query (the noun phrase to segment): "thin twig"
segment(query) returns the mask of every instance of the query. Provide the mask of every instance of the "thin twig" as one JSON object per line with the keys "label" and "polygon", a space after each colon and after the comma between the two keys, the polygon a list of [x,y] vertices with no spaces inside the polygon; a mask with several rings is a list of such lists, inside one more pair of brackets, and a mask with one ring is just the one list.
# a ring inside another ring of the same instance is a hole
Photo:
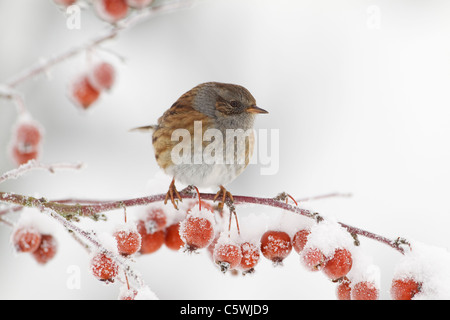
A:
{"label": "thin twig", "polygon": [[316,200],[320,200],[328,198],[339,197],[350,197],[353,195],[350,193],[341,193],[335,192],[337,193],[332,193],[321,195],[316,196],[308,197],[297,199],[297,202],[303,202]]}
{"label": "thin twig", "polygon": [[74,232],[78,235],[85,239],[89,243],[96,248],[96,250],[103,252],[107,255],[128,274],[133,277],[140,287],[146,286],[143,280],[130,266],[127,260],[119,255],[112,252],[106,249],[96,237],[92,234],[80,228],[70,221],[64,218],[51,209],[41,205],[39,209],[44,212],[48,214],[58,222],[68,229]]}
{"label": "thin twig", "polygon": [[[133,15],[115,25],[105,34],[97,37],[79,46],[73,48],[60,54],[48,59],[46,59],[44,63],[38,63],[24,70],[11,78],[4,83],[4,87],[11,89],[13,89],[25,81],[34,77],[35,76],[47,71],[52,67],[68,59],[88,50],[92,49],[109,40],[116,38],[118,34],[134,26],[139,23],[157,15],[167,13],[176,10],[190,7],[195,2],[191,0],[174,0],[176,1],[164,2],[159,5],[150,7],[147,9],[139,11],[136,15]],[[1,91],[0,92],[0,96],[2,96]]]}
{"label": "thin twig", "polygon": [[82,168],[83,164],[81,163],[64,163],[44,164],[39,162],[35,160],[31,160],[26,163],[18,167],[7,172],[0,176],[0,183],[10,179],[15,179],[19,177],[25,173],[31,170],[38,169],[42,169],[47,170],[53,173],[57,170],[62,169],[67,169],[78,170]]}

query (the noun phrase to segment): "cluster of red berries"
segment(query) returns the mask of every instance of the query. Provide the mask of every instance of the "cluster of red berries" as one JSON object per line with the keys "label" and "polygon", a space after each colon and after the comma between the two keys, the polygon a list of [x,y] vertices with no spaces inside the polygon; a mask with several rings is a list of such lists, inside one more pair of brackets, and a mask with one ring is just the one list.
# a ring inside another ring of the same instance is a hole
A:
{"label": "cluster of red berries", "polygon": [[[346,277],[339,279],[339,284],[336,291],[337,298],[340,300],[376,300],[379,296],[379,290],[373,281],[361,281],[354,284]],[[398,278],[393,280],[391,286],[390,292],[392,300],[411,300],[415,295],[421,291],[422,284],[410,277],[406,277],[404,278]]]}
{"label": "cluster of red berries", "polygon": [[[119,21],[125,18],[129,13],[131,9],[142,9],[152,4],[154,0],[93,0],[93,6],[94,10],[99,17],[104,20],[110,23],[114,23]],[[77,0],[54,0],[55,3],[62,6],[68,6],[76,4]]]}
{"label": "cluster of red berries", "polygon": [[52,259],[55,255],[57,251],[57,242],[55,238],[50,234],[43,234],[35,228],[27,226],[21,226],[16,228],[13,232],[12,237],[12,242],[14,247],[17,252],[24,253],[30,253],[36,261],[40,264],[45,264]]}
{"label": "cluster of red berries", "polygon": [[[132,227],[126,226],[117,228],[113,235],[117,245],[117,251],[121,256],[126,257],[135,254],[150,254],[155,252],[161,248],[164,244],[171,250],[178,250],[184,246],[184,244],[179,235],[179,223],[167,225],[167,216],[164,210],[158,207],[149,207],[146,212],[144,217],[136,222]],[[114,261],[114,259],[105,252],[95,254],[91,261],[91,270],[96,278],[107,283],[113,282],[118,273],[119,269],[118,265]],[[131,296],[127,293],[127,297]]]}
{"label": "cluster of red berries", "polygon": [[[114,233],[118,251],[124,257],[135,254],[147,254],[154,253],[165,244],[169,249],[177,251],[183,248],[189,252],[205,249],[209,252],[212,259],[222,272],[233,271],[240,271],[244,274],[252,272],[259,261],[261,254],[276,265],[280,265],[293,249],[299,254],[301,263],[306,269],[314,272],[321,271],[332,281],[338,283],[336,290],[336,295],[339,300],[375,300],[379,298],[379,287],[374,281],[366,280],[358,280],[353,283],[347,276],[353,265],[352,255],[347,248],[337,247],[331,255],[326,255],[319,249],[308,243],[308,238],[311,233],[310,229],[302,229],[296,232],[292,239],[287,232],[276,230],[269,230],[263,233],[259,242],[236,240],[240,237],[231,237],[226,233],[218,234],[215,229],[214,216],[215,209],[209,203],[201,201],[201,208],[198,202],[191,203],[186,211],[186,215],[183,220],[168,225],[168,218],[163,208],[159,207],[148,207],[145,216],[136,222],[135,228],[122,228]],[[113,282],[119,271],[118,266],[108,254],[103,252],[95,255],[91,262],[92,272],[99,279],[106,282]],[[391,289],[391,295],[393,299],[400,300],[410,299],[419,292],[422,284],[410,278],[398,278],[393,281]],[[128,290],[125,299],[132,299],[136,293],[132,290]]]}
{"label": "cluster of red berries", "polygon": [[102,92],[110,90],[114,83],[115,77],[115,69],[110,63],[103,61],[97,63],[86,72],[77,77],[71,84],[69,91],[69,95],[74,103],[84,109],[88,109],[92,104],[98,100]]}
{"label": "cluster of red berries", "polygon": [[19,165],[26,163],[30,160],[37,159],[41,154],[43,135],[43,130],[40,124],[34,120],[27,114],[20,117],[14,126],[13,129],[12,139],[10,143],[10,156],[18,166]]}
{"label": "cluster of red berries", "polygon": [[251,241],[241,241],[231,237],[227,234],[216,233],[214,226],[214,209],[209,203],[201,201],[201,210],[198,202],[191,205],[187,211],[185,219],[180,222],[179,236],[185,244],[184,247],[186,251],[195,251],[201,249],[206,248],[216,265],[224,272],[231,270],[235,271],[240,270],[245,274],[253,271],[260,258],[260,250],[257,244]]}

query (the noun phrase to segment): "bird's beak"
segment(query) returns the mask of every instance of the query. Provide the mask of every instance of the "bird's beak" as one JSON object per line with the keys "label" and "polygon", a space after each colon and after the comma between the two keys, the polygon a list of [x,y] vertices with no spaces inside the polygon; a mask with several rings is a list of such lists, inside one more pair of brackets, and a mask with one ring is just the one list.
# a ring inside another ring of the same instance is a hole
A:
{"label": "bird's beak", "polygon": [[257,105],[253,105],[251,106],[246,109],[246,112],[254,114],[266,114],[269,112],[265,110],[256,106]]}

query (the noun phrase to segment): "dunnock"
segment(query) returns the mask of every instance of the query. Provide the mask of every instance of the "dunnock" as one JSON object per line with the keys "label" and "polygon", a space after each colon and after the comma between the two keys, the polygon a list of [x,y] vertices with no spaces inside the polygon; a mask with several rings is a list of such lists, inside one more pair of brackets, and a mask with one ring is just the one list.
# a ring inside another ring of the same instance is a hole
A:
{"label": "dunnock", "polygon": [[[173,197],[181,198],[175,186],[175,180],[185,184],[200,187],[219,187],[215,200],[221,195],[223,199],[219,206],[223,207],[227,196],[232,201],[233,197],[223,186],[235,179],[247,166],[253,151],[254,143],[253,123],[256,114],[263,114],[268,112],[256,106],[256,101],[247,89],[238,85],[214,82],[209,82],[198,85],[181,96],[158,120],[158,124],[136,128],[134,129],[140,131],[153,131],[152,140],[157,163],[166,173],[173,177],[164,204],[170,198],[173,205],[177,208]],[[189,133],[188,150],[187,161],[174,161],[173,152],[175,147],[180,143],[179,137],[173,138],[178,129],[183,133]],[[198,147],[202,147],[200,152],[208,146],[208,142],[215,143],[213,161],[207,161],[201,157],[195,159],[195,152],[199,152]],[[247,132],[244,149],[239,150],[235,135],[229,133]],[[204,133],[209,129],[213,129],[213,138],[205,139]],[[200,145],[194,138],[196,134],[200,134]],[[229,156],[229,150],[233,150],[231,156],[227,158],[227,150]],[[238,161],[239,157],[244,157],[245,161]],[[195,131],[201,129],[201,133]]]}

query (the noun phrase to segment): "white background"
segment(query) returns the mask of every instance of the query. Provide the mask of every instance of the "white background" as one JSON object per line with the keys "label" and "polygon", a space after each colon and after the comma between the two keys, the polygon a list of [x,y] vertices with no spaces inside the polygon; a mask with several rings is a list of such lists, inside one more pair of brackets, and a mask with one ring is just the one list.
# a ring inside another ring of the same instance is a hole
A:
{"label": "white background", "polygon": [[[0,190],[50,198],[70,197],[121,199],[145,195],[149,181],[158,170],[148,136],[128,133],[129,128],[152,123],[183,93],[201,82],[212,81],[232,82],[246,86],[269,114],[258,117],[255,128],[279,129],[279,169],[276,175],[260,176],[260,164],[252,165],[228,187],[233,194],[273,196],[282,191],[301,197],[337,191],[354,193],[352,198],[325,200],[308,204],[323,215],[392,238],[401,236],[442,247],[449,248],[450,134],[450,5],[449,1],[325,0],[277,1],[255,0],[209,0],[200,2],[192,8],[145,21],[103,46],[125,58],[124,63],[111,54],[99,53],[117,66],[118,78],[113,90],[87,112],[77,109],[66,97],[67,84],[86,66],[86,56],[81,54],[51,69],[49,74],[36,77],[20,86],[30,113],[45,127],[43,162],[82,161],[87,167],[77,173],[65,171],[52,175],[47,172],[33,172],[22,178],[4,183]],[[275,268],[266,260],[261,261],[255,274],[249,277],[222,275],[205,254],[188,255],[163,249],[154,254],[138,258],[135,264],[152,290],[163,299],[335,299],[334,285],[321,274],[304,271],[294,251],[286,260],[283,267]],[[79,45],[106,31],[109,26],[97,18],[90,8],[82,11],[80,30],[67,30],[65,14],[49,0],[20,0],[0,2],[0,81],[4,81],[30,65]],[[0,299],[116,299],[119,286],[101,284],[89,274],[89,255],[59,226],[54,226],[60,244],[58,255],[45,267],[39,266],[27,255],[15,255],[9,243],[11,229],[4,225],[0,227]],[[381,299],[389,299],[389,283],[401,255],[386,245],[361,238],[362,248],[381,269]],[[7,147],[17,114],[12,101],[0,100],[0,172],[15,168],[7,153]],[[71,289],[66,285],[74,267],[80,271],[80,288]],[[249,207],[241,211],[264,215],[279,213],[260,207]],[[164,192],[168,185],[162,185],[159,192]],[[14,222],[18,215],[7,215]]]}

